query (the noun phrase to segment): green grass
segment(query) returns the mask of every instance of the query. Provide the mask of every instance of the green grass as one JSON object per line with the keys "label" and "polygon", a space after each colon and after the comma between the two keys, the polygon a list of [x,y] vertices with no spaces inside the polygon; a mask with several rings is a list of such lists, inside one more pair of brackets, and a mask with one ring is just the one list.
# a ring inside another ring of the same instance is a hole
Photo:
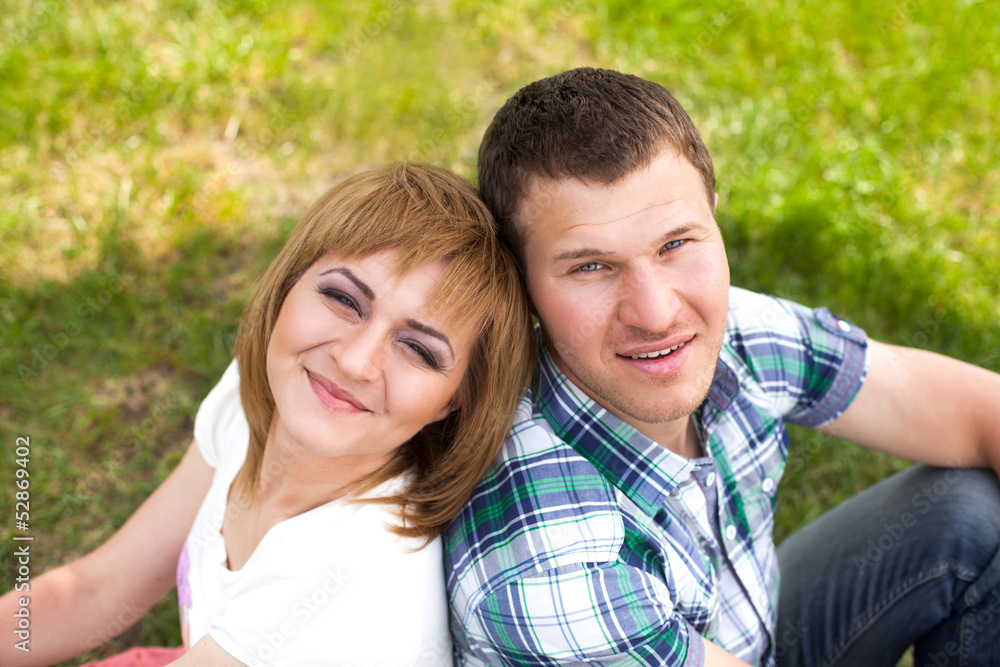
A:
{"label": "green grass", "polygon": [[[30,435],[35,573],[83,553],[105,540],[169,471],[188,441],[196,407],[228,362],[238,316],[254,282],[307,204],[338,177],[363,165],[405,159],[435,162],[472,177],[479,138],[494,110],[521,84],[581,64],[618,68],[662,82],[678,96],[701,129],[717,164],[720,213],[735,284],[830,308],[886,341],[941,351],[998,371],[1000,367],[1000,158],[994,136],[1000,99],[1000,6],[982,2],[839,3],[609,1],[597,6],[579,1],[302,3],[273,1],[0,2],[0,278],[0,439],[11,452],[16,436]],[[779,538],[903,463],[797,428],[781,490]],[[178,643],[176,604],[168,599],[138,625],[92,658],[134,643]],[[11,530],[6,520],[0,535],[0,587],[12,582]],[[2,483],[2,507],[13,508],[13,484]],[[13,458],[6,454],[0,471],[9,479]]]}

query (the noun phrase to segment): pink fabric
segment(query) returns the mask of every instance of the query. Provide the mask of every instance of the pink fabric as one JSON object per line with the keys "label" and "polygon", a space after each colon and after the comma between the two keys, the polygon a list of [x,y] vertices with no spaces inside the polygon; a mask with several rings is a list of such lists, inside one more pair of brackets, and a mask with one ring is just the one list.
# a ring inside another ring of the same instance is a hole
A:
{"label": "pink fabric", "polygon": [[191,586],[189,577],[190,569],[190,557],[188,552],[187,541],[185,541],[183,548],[178,561],[176,578],[177,584],[177,593],[179,605],[189,607],[193,607]]}
{"label": "pink fabric", "polygon": [[184,652],[184,646],[174,648],[152,647],[137,647],[98,662],[88,663],[82,667],[163,667],[181,657]]}

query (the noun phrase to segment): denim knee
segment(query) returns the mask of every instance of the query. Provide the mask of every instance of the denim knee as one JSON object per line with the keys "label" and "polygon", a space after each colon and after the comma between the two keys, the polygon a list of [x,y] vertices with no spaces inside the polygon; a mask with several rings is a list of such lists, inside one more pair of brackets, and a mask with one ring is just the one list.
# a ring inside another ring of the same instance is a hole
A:
{"label": "denim knee", "polygon": [[[930,469],[933,473],[922,476],[923,485],[918,498],[934,521],[934,536],[941,540],[942,548],[950,549],[948,556],[956,574],[969,583],[954,599],[950,617],[915,643],[914,662],[919,667],[946,667],[957,666],[974,667],[1000,664],[1000,547],[1000,483],[992,471],[968,469],[945,470]],[[929,493],[923,489],[929,485]]]}
{"label": "denim knee", "polygon": [[926,466],[915,466],[905,475],[911,496],[908,509],[900,514],[900,522],[917,525],[922,536],[935,544],[935,548],[943,550],[942,557],[951,564],[963,579],[975,580],[976,584],[969,592],[973,599],[966,600],[966,604],[974,605],[979,601],[975,598],[1000,584],[1000,561],[996,558],[1000,549],[1000,482],[992,470],[965,468],[937,468]]}

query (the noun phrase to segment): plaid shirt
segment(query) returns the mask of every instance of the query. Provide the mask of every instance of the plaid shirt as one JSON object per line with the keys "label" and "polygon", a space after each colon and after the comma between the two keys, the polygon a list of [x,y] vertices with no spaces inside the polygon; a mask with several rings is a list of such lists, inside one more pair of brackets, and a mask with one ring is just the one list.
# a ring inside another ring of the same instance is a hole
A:
{"label": "plaid shirt", "polygon": [[565,377],[544,351],[534,387],[521,404],[502,452],[464,510],[445,533],[446,567],[457,659],[463,665],[496,664],[537,665],[564,664],[703,665],[703,635],[750,664],[773,665],[778,569],[772,534],[777,484],[783,472],[788,442],[784,420],[815,427],[834,419],[848,406],[864,380],[867,361],[865,332],[821,309],[811,310],[790,302],[731,288],[727,331],[709,395],[694,415],[707,455],[693,460],[673,454],[601,408]]}

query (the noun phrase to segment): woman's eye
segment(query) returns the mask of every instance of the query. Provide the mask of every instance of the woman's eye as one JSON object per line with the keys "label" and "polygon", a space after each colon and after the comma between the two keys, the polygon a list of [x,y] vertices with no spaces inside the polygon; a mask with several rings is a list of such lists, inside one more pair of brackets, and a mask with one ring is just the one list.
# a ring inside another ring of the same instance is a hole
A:
{"label": "woman's eye", "polygon": [[407,341],[405,344],[417,355],[424,364],[433,370],[441,370],[441,365],[437,358],[428,350],[422,345],[418,343]]}
{"label": "woman's eye", "polygon": [[361,312],[359,307],[355,301],[347,294],[339,290],[331,288],[323,288],[320,291],[324,296],[351,310],[360,315]]}

